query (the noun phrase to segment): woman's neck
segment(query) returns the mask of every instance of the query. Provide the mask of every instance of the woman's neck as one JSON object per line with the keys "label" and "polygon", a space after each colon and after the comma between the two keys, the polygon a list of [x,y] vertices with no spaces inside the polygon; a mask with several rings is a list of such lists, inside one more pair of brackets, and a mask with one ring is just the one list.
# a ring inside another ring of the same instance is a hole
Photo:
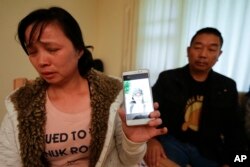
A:
{"label": "woman's neck", "polygon": [[50,85],[48,89],[48,93],[50,98],[56,98],[60,97],[71,96],[83,94],[89,91],[88,89],[89,89],[88,81],[85,79],[81,77],[77,77],[79,78],[73,79],[71,80],[62,84],[58,85]]}

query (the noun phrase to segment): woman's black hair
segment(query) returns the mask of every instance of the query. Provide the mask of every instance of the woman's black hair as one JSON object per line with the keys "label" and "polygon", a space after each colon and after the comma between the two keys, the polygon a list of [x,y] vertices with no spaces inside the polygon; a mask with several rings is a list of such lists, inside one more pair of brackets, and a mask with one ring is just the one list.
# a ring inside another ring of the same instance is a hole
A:
{"label": "woman's black hair", "polygon": [[[22,47],[28,56],[27,46],[32,40],[37,31],[39,33],[37,41],[40,37],[46,25],[52,22],[56,22],[62,29],[62,30],[69,40],[72,42],[75,49],[79,50],[83,50],[83,54],[79,60],[78,63],[78,68],[79,72],[82,76],[86,75],[93,65],[93,60],[91,52],[90,53],[89,48],[94,48],[91,46],[85,46],[81,30],[79,25],[72,15],[65,10],[59,7],[50,7],[52,8],[44,9],[38,9],[32,12],[25,17],[19,22],[18,29],[18,37]],[[25,32],[28,26],[32,25],[32,29],[30,34],[29,39],[25,40]]]}
{"label": "woman's black hair", "polygon": [[104,64],[102,60],[100,59],[94,59],[93,62],[93,68],[99,71],[104,72]]}

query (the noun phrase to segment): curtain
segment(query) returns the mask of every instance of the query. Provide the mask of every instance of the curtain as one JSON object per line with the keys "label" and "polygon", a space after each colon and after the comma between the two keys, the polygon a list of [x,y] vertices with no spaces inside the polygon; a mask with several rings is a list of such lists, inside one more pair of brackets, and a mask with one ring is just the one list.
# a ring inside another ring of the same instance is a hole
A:
{"label": "curtain", "polygon": [[190,42],[191,38],[200,28],[207,27],[214,27],[220,30],[224,39],[224,43],[222,48],[223,52],[213,69],[216,71],[234,79],[237,83],[237,87],[239,91],[248,91],[250,84],[250,75],[249,71],[250,61],[250,0],[163,0],[139,0],[138,15],[138,22],[136,40],[135,56],[133,60],[136,68],[148,68],[150,71],[151,81],[151,85],[153,85],[158,77],[159,73],[164,70],[170,69],[183,66],[187,63],[187,56],[186,49]]}
{"label": "curtain", "polygon": [[135,61],[134,61],[136,46],[136,34],[137,30],[136,29],[138,26],[137,21],[138,23],[138,0],[124,0],[123,15],[123,23],[124,25],[122,39],[123,37],[123,43],[122,60],[122,64],[121,71],[127,71],[132,70],[135,66]]}

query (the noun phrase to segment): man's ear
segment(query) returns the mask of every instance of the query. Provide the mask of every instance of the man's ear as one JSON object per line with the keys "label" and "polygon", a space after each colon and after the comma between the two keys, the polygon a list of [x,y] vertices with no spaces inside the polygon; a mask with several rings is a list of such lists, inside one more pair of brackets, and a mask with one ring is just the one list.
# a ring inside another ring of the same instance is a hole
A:
{"label": "man's ear", "polygon": [[223,52],[221,49],[217,57],[216,61],[218,61],[219,58]]}
{"label": "man's ear", "polygon": [[218,58],[220,57],[223,52],[224,51],[220,50]]}
{"label": "man's ear", "polygon": [[189,55],[190,46],[188,46],[186,50],[187,54],[187,58]]}
{"label": "man's ear", "polygon": [[220,50],[219,56],[223,53],[223,52],[224,51]]}

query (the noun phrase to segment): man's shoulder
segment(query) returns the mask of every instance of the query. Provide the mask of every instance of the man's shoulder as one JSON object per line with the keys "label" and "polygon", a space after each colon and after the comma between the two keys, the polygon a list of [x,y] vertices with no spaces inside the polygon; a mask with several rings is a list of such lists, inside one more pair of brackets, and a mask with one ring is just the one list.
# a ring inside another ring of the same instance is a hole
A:
{"label": "man's shoulder", "polygon": [[219,90],[233,90],[234,92],[237,91],[237,85],[235,81],[231,78],[222,74],[217,72],[213,72],[211,76],[212,80],[211,78],[211,84],[214,85],[215,88]]}
{"label": "man's shoulder", "polygon": [[222,82],[234,84],[236,83],[235,80],[223,74],[213,71],[212,72],[212,78],[218,82]]}
{"label": "man's shoulder", "polygon": [[176,78],[176,76],[183,75],[186,70],[185,71],[185,67],[178,67],[180,68],[175,68],[166,70],[161,72],[160,75],[160,77],[171,77],[172,76]]}
{"label": "man's shoulder", "polygon": [[181,73],[185,70],[184,69],[183,67],[178,67],[180,68],[175,68],[166,70],[161,72],[160,75],[171,75]]}

